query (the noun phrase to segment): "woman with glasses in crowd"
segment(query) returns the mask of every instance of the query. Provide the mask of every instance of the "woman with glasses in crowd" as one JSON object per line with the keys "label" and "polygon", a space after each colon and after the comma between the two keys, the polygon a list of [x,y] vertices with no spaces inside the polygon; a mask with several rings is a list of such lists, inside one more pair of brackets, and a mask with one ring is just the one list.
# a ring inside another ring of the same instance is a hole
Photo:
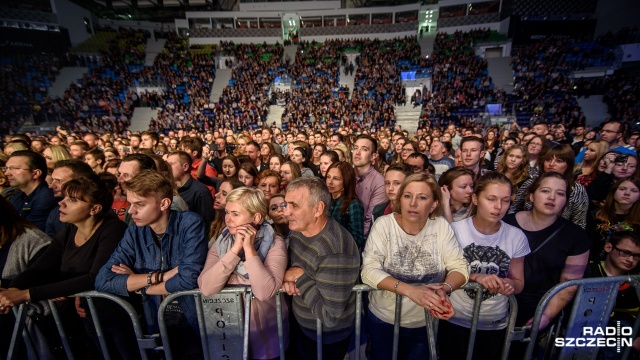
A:
{"label": "woman with glasses in crowd", "polygon": [[356,173],[352,166],[345,162],[336,162],[331,165],[327,171],[326,182],[328,189],[332,196],[332,200],[329,212],[329,216],[334,219],[350,232],[359,248],[364,244],[364,209],[357,196],[356,189]]}
{"label": "woman with glasses in crowd", "polygon": [[[279,348],[276,303],[275,295],[282,286],[284,275],[287,265],[287,249],[284,239],[276,234],[272,226],[264,221],[268,213],[267,202],[261,190],[249,188],[239,188],[231,191],[226,197],[225,218],[226,227],[218,237],[210,249],[202,272],[198,278],[198,285],[203,295],[210,296],[219,292],[227,285],[249,285],[255,298],[251,302],[249,344],[249,359],[273,359],[279,357]],[[282,302],[283,331],[285,349],[288,345],[288,310],[286,304]]]}
{"label": "woman with glasses in crowd", "polygon": [[603,260],[603,250],[608,236],[615,231],[629,231],[636,227],[640,227],[640,178],[623,178],[614,183],[606,197],[602,206],[598,209],[591,212],[587,225],[587,232],[590,236],[592,243],[590,258],[595,261]]}
{"label": "woman with glasses in crowd", "polygon": [[398,359],[410,359],[427,358],[429,351],[426,327],[425,310],[440,320],[450,319],[454,314],[448,295],[463,285],[468,277],[468,266],[450,224],[441,215],[441,193],[438,185],[433,177],[425,174],[414,174],[407,177],[398,191],[399,198],[392,214],[382,216],[373,224],[364,250],[361,276],[363,283],[383,291],[369,292],[368,332],[371,339],[371,359],[391,359],[396,299],[396,294],[402,296],[398,351]]}
{"label": "woman with glasses in crowd", "polygon": [[418,152],[418,143],[415,141],[408,141],[402,146],[401,151],[401,163],[405,163],[409,156],[415,152]]}
{"label": "woman with glasses in crowd", "polygon": [[526,143],[529,160],[529,173],[531,177],[535,178],[539,173],[540,162],[537,159],[547,151],[549,142],[544,136],[536,135]]}
{"label": "woman with glasses in crowd", "polygon": [[[522,230],[526,236],[531,252],[525,257],[524,274],[524,287],[522,292],[516,295],[518,309],[516,326],[532,325],[533,317],[539,302],[546,292],[561,282],[581,278],[588,263],[590,242],[584,230],[561,215],[568,202],[570,185],[566,177],[557,172],[546,172],[537,177],[528,189],[528,197],[533,209],[508,215],[504,218],[505,222]],[[543,312],[540,329],[546,329],[575,294],[576,288],[572,287],[559,292],[553,299]],[[522,358],[526,344],[513,342],[511,353],[512,358]]]}
{"label": "woman with glasses in crowd", "polygon": [[[530,251],[527,239],[521,230],[502,221],[508,210],[514,188],[510,179],[498,172],[490,172],[481,177],[474,188],[472,216],[451,224],[466,259],[470,266],[469,281],[478,283],[484,287],[478,322],[475,345],[472,359],[500,359],[510,311],[507,296],[520,293],[524,284],[524,258]],[[467,343],[472,323],[476,290],[456,290],[451,295],[450,300],[455,312],[454,316],[448,321],[439,322],[438,336],[439,356],[443,359],[464,359],[468,348],[459,344]]]}
{"label": "woman with glasses in crowd", "polygon": [[473,191],[475,175],[472,170],[459,166],[457,166],[448,170],[441,175],[438,182],[442,193],[442,206],[444,218],[451,223],[469,217],[472,209],[471,202]]}

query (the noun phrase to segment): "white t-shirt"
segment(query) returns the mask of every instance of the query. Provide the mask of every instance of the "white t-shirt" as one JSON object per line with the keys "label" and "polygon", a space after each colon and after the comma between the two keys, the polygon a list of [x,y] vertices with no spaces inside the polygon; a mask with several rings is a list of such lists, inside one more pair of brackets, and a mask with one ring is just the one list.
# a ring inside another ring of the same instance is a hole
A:
{"label": "white t-shirt", "polygon": [[[495,274],[502,278],[506,278],[508,273],[511,259],[522,257],[530,253],[527,238],[521,230],[501,221],[501,227],[497,233],[490,235],[482,234],[475,229],[471,217],[451,224],[460,245],[463,249],[463,253],[470,266],[470,274]],[[478,326],[478,330],[498,330],[506,327],[508,319],[508,298],[499,294],[491,294],[485,291],[481,305]],[[470,328],[476,291],[457,290],[451,295],[450,300],[455,311],[455,315],[449,321],[454,324],[465,327]]]}

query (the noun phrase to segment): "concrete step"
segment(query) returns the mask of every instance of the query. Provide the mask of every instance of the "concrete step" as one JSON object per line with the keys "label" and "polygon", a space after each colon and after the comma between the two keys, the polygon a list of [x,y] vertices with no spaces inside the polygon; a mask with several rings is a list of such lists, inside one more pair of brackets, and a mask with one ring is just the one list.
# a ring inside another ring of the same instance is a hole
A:
{"label": "concrete step", "polygon": [[297,46],[295,45],[287,45],[289,46],[284,46],[284,52],[282,61],[284,64],[286,56],[288,55],[291,60],[291,64],[294,64],[296,59]]}
{"label": "concrete step", "polygon": [[395,109],[396,124],[401,126],[403,130],[407,130],[411,135],[417,130],[419,119],[421,112],[421,107],[416,107],[414,108],[412,104],[408,104],[404,106],[396,106]]}
{"label": "concrete step", "polygon": [[422,38],[418,37],[418,43],[420,44],[421,48],[421,56],[425,56],[433,54],[435,40],[437,32],[433,31],[433,32],[423,34]]}
{"label": "concrete step", "polygon": [[284,107],[283,107],[276,105],[270,105],[269,110],[269,112],[267,120],[267,125],[270,126],[274,121],[278,128],[282,128],[281,123],[282,114],[284,113]]}
{"label": "concrete step", "polygon": [[513,71],[510,65],[511,59],[510,57],[496,57],[487,59],[489,76],[491,77],[496,90],[499,89],[503,89],[508,94],[512,94],[513,90]]}
{"label": "concrete step", "polygon": [[84,74],[88,72],[88,68],[84,67],[65,67],[60,70],[60,73],[57,77],[55,81],[52,85],[48,90],[48,96],[54,98],[63,96],[65,91],[70,87],[70,85],[80,79],[82,79]]}
{"label": "concrete step", "polygon": [[210,96],[211,101],[218,103],[223,91],[228,85],[231,78],[232,73],[232,69],[216,69],[216,76],[212,88]]}
{"label": "concrete step", "polygon": [[580,106],[586,118],[586,125],[592,127],[599,126],[603,122],[607,120],[610,116],[607,105],[602,101],[603,97],[602,95],[595,95],[588,98],[581,98],[577,99],[578,103]]}
{"label": "concrete step", "polygon": [[[346,76],[345,73],[346,75],[345,67],[341,67],[340,72],[340,82],[339,80],[340,85],[345,85],[349,87],[350,91],[349,97],[352,93],[354,89],[355,80],[355,76],[353,75]],[[358,66],[354,64],[354,75],[357,70]]]}
{"label": "concrete step", "polygon": [[129,131],[140,132],[148,130],[151,119],[155,119],[157,116],[158,109],[153,110],[149,107],[136,107],[133,112],[131,120],[131,124],[129,127]]}
{"label": "concrete step", "polygon": [[148,38],[146,47],[145,66],[153,66],[156,56],[161,53],[164,48],[165,42],[166,44],[166,39],[158,39]]}

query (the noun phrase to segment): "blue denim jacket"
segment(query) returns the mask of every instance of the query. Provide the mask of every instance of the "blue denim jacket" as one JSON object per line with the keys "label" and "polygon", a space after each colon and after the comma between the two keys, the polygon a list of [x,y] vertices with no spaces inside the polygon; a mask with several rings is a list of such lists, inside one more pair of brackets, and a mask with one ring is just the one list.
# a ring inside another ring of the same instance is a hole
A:
{"label": "blue denim jacket", "polygon": [[[179,273],[165,282],[166,290],[171,293],[198,288],[197,279],[203,268],[207,253],[207,240],[204,222],[200,216],[193,212],[183,212],[171,211],[166,232],[158,247],[155,242],[149,226],[140,227],[133,225],[128,227],[123,238],[109,260],[101,269],[96,279],[96,290],[128,297],[127,284],[128,275],[120,275],[111,271],[112,265],[123,264],[128,265],[136,274],[145,274],[152,271],[162,270],[166,271],[179,266]],[[158,332],[157,317],[161,296],[151,296],[144,304],[145,317],[150,331],[154,333]],[[184,314],[191,324],[197,329],[197,319],[195,305],[192,297],[181,297],[178,302]]]}

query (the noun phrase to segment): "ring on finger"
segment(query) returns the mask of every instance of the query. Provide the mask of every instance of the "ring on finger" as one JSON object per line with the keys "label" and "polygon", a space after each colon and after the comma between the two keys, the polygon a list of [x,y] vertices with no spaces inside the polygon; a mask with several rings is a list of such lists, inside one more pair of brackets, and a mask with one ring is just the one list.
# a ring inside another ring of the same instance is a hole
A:
{"label": "ring on finger", "polygon": [[432,303],[428,303],[428,306],[431,307],[433,306]]}

